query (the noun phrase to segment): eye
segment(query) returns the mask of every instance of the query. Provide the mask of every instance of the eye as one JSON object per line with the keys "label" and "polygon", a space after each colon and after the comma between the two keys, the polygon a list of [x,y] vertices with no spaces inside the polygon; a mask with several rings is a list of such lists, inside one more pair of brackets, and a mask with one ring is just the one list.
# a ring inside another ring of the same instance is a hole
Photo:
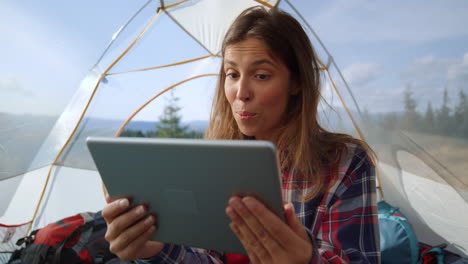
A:
{"label": "eye", "polygon": [[233,72],[228,72],[227,74],[226,72],[226,77],[232,79],[238,78],[239,76],[237,73]]}
{"label": "eye", "polygon": [[258,79],[262,80],[266,80],[270,79],[271,76],[267,74],[257,74],[254,76]]}

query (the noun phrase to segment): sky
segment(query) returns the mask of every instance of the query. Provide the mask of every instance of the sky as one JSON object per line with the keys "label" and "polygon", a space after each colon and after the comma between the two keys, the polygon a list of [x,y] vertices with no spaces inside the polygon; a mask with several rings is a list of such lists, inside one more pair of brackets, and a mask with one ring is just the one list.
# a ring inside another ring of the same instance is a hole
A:
{"label": "sky", "polygon": [[[409,88],[417,99],[419,112],[425,110],[430,101],[434,107],[440,106],[443,88],[448,88],[452,106],[457,103],[456,96],[461,89],[468,94],[468,29],[465,16],[468,12],[468,2],[463,0],[445,1],[420,1],[335,0],[331,1],[290,1],[302,14],[321,39],[333,57],[358,100],[359,106],[373,113],[401,111],[403,107],[403,92]],[[26,1],[0,0],[0,33],[2,37],[0,44],[0,112],[37,115],[60,115],[69,103],[84,78],[95,64],[114,34],[146,1],[103,0],[99,1]],[[90,110],[98,117],[109,118],[124,118],[162,89],[188,77],[203,73],[216,73],[219,60],[212,59],[173,69],[109,76],[96,95],[95,103]],[[205,51],[164,14],[134,48],[110,72],[116,72],[159,65],[205,55]],[[179,99],[183,121],[208,119],[215,78],[201,78],[176,88],[175,94]],[[125,48],[152,16],[154,9],[151,3],[120,36],[99,65],[102,70]],[[160,98],[135,117],[141,120],[153,120],[159,116],[166,101]],[[199,20],[207,19],[207,14],[195,17]],[[284,3],[285,11],[292,11]]]}
{"label": "sky", "polygon": [[[434,107],[440,105],[443,90],[446,86],[452,98],[452,103],[456,103],[455,96],[461,88],[468,93],[468,31],[465,14],[468,10],[468,3],[464,1],[379,1],[362,0],[358,1],[327,1],[319,10],[307,13],[306,18],[329,49],[357,97],[366,97],[359,101],[361,105],[371,111],[384,112],[402,109],[402,93],[409,86],[418,101],[418,110],[425,111],[427,103],[431,101]],[[377,89],[379,93],[371,93]]]}

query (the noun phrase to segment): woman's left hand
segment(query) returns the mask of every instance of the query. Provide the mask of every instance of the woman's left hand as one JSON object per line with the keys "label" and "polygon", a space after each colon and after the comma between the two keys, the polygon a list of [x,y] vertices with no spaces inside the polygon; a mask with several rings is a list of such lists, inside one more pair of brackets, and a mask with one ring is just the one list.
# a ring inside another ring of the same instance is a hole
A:
{"label": "woman's left hand", "polygon": [[256,264],[267,263],[309,263],[312,258],[313,251],[311,242],[305,228],[296,216],[292,204],[285,205],[285,214],[286,222],[284,222],[261,203],[253,197],[246,197],[242,198],[236,197],[232,197],[229,201],[226,211],[227,216],[232,220],[230,227],[240,240],[247,252],[251,261]]}

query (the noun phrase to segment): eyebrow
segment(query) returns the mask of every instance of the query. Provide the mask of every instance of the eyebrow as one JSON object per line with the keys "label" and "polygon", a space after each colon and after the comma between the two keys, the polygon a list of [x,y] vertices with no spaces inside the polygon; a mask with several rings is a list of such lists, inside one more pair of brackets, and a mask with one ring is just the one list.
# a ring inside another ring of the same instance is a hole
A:
{"label": "eyebrow", "polygon": [[[276,68],[275,64],[269,60],[267,59],[259,59],[261,60],[257,60],[250,64],[251,66],[255,66],[263,64],[268,64]],[[224,64],[229,64],[233,66],[237,66],[237,64],[233,61],[228,60],[224,60]]]}

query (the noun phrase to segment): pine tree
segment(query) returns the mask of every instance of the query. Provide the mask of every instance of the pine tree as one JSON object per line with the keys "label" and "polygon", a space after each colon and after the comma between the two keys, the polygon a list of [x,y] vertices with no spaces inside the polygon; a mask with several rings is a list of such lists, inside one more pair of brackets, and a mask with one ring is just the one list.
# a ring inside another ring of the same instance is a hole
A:
{"label": "pine tree", "polygon": [[403,129],[412,130],[417,130],[420,118],[419,115],[416,110],[417,105],[416,102],[413,97],[413,93],[410,88],[408,85],[404,93],[404,105],[405,111],[401,121],[401,126]]}
{"label": "pine tree", "polygon": [[459,95],[459,102],[457,106],[455,107],[454,114],[455,120],[457,124],[460,124],[463,120],[464,115],[467,108],[468,108],[466,95],[465,94],[462,90],[460,90]]}
{"label": "pine tree", "polygon": [[459,127],[459,134],[460,136],[468,139],[468,109],[466,109],[463,120],[460,126]]}
{"label": "pine tree", "polygon": [[382,127],[384,131],[391,131],[396,129],[399,121],[397,114],[393,113],[388,113],[382,117],[380,121],[380,127]]}
{"label": "pine tree", "polygon": [[457,135],[463,137],[468,137],[468,106],[467,97],[463,90],[460,90],[459,95],[459,102],[454,111],[454,117],[455,123],[457,127]]}
{"label": "pine tree", "polygon": [[426,132],[431,133],[434,131],[435,131],[435,119],[433,110],[431,102],[428,102],[427,109],[424,118],[424,124],[425,130]]}
{"label": "pine tree", "polygon": [[440,109],[438,110],[436,122],[438,132],[442,135],[448,135],[452,134],[452,128],[451,124],[452,124],[450,115],[449,100],[448,91],[446,87],[443,92],[443,101]]}
{"label": "pine tree", "polygon": [[145,137],[145,136],[142,132],[141,130],[137,130],[125,129],[120,135],[120,137]]}
{"label": "pine tree", "polygon": [[181,126],[180,121],[182,117],[178,114],[181,109],[177,104],[179,98],[175,97],[171,90],[170,96],[168,100],[168,104],[165,106],[163,114],[159,118],[160,123],[156,127],[156,136],[163,138],[184,138],[187,134],[188,126]]}
{"label": "pine tree", "polygon": [[121,133],[120,137],[148,137],[171,138],[203,138],[203,133],[198,131],[190,130],[188,126],[181,126],[181,117],[178,112],[182,109],[177,105],[179,98],[175,97],[172,91],[171,91],[168,103],[165,107],[163,113],[159,118],[159,124],[156,125],[155,130],[148,131],[144,133],[140,130],[136,130],[126,129]]}

